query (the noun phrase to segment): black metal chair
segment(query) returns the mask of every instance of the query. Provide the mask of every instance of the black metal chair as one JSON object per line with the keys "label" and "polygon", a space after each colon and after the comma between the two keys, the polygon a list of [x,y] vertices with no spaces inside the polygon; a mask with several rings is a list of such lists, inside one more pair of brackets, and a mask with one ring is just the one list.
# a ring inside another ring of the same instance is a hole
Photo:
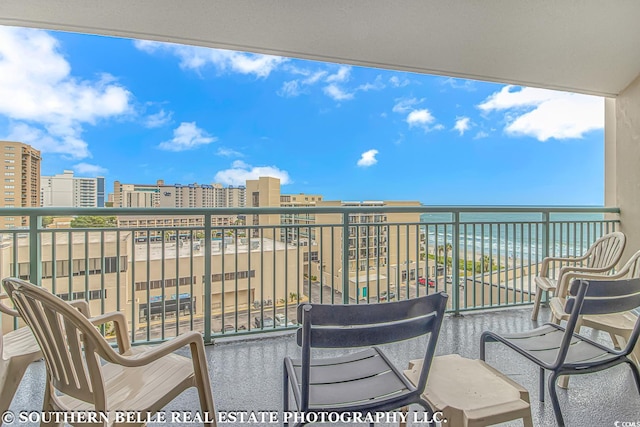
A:
{"label": "black metal chair", "polygon": [[[429,414],[433,412],[428,403],[420,397],[424,391],[448,297],[444,292],[405,301],[364,305],[340,305],[300,304],[297,313],[298,321],[301,325],[297,332],[297,343],[302,349],[302,358],[298,360],[286,357],[284,361],[284,412],[289,411],[289,386],[291,386],[299,413],[306,417],[294,420],[297,427],[311,422],[309,414],[357,412],[366,415],[378,411],[387,411],[400,408],[413,403],[420,404]],[[338,357],[317,359],[311,357],[311,348],[343,348],[366,347],[409,339],[428,334],[429,338],[425,351],[423,367],[417,386],[413,386],[389,360],[379,348],[375,347]]]}
{"label": "black metal chair", "polygon": [[640,394],[640,373],[638,368],[628,356],[632,352],[640,334],[640,320],[637,321],[625,348],[621,350],[615,350],[575,333],[576,326],[581,315],[597,315],[623,312],[640,307],[640,278],[619,280],[574,280],[570,285],[569,292],[565,306],[565,312],[570,314],[566,327],[548,323],[539,328],[524,333],[498,335],[492,332],[484,332],[481,337],[480,358],[485,361],[485,342],[501,342],[540,366],[540,401],[544,401],[545,370],[551,371],[548,388],[557,422],[561,427],[565,425],[561,412],[555,387],[558,376],[567,375],[585,374],[604,370],[622,363],[627,363],[631,369]]}

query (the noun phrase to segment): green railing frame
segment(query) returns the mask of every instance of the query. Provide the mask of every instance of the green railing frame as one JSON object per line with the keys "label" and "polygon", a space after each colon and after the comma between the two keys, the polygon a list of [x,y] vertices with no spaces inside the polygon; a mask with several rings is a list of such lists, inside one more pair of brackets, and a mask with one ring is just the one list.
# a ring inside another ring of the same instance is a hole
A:
{"label": "green railing frame", "polygon": [[[446,223],[452,226],[452,266],[458,264],[460,257],[460,225],[471,223],[459,220],[462,213],[489,213],[493,214],[516,213],[532,213],[541,214],[542,240],[541,248],[543,257],[549,256],[549,248],[551,215],[572,213],[581,214],[620,214],[620,209],[616,207],[588,206],[358,206],[337,206],[335,207],[302,207],[189,208],[6,208],[0,209],[0,216],[22,216],[29,217],[29,228],[24,230],[0,230],[0,233],[28,232],[30,257],[30,265],[29,272],[33,282],[40,283],[42,278],[41,247],[40,242],[42,227],[42,218],[46,216],[122,216],[190,216],[199,215],[204,217],[204,258],[210,260],[212,255],[212,216],[244,215],[248,219],[255,215],[310,214],[340,214],[342,223],[334,225],[342,228],[342,272],[349,270],[349,227],[354,225],[349,223],[349,214],[360,214],[415,213],[419,214],[442,213],[451,214],[451,221]],[[205,262],[204,279],[204,313],[211,313],[212,266],[210,262]],[[350,286],[348,274],[342,274],[343,279],[342,288],[343,304],[350,304]],[[460,292],[459,286],[452,286],[452,313],[459,314],[461,310],[459,302]],[[210,316],[204,316],[204,338],[207,343],[212,342],[211,320]],[[452,284],[458,284],[460,279],[458,268],[452,268]],[[61,231],[69,230],[88,231],[106,231],[114,228],[92,228],[90,229],[57,229]],[[253,227],[250,224],[236,226],[240,228]],[[120,232],[124,228],[115,228]],[[614,222],[620,222],[617,217]]]}

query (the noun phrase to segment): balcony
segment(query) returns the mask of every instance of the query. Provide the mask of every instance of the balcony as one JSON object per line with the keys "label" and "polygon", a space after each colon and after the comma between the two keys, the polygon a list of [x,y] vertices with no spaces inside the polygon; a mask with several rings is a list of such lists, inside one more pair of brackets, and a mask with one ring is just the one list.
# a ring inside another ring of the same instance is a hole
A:
{"label": "balcony", "polygon": [[[285,355],[295,355],[299,353],[293,333],[274,333],[263,339],[229,339],[219,340],[216,345],[207,347],[207,357],[217,411],[282,411],[282,361]],[[629,369],[622,365],[601,373],[572,377],[569,390],[559,390],[558,395],[567,426],[614,426],[615,421],[636,421],[640,412],[640,401]],[[468,313],[464,317],[446,316],[438,344],[437,354],[457,353],[470,358],[477,358],[479,353],[479,336],[483,330],[506,331],[524,330],[532,326],[529,307],[483,313]],[[488,346],[488,362],[506,374],[529,390],[534,426],[551,426],[556,424],[551,404],[538,402],[538,370],[534,365],[498,344]],[[40,411],[45,377],[45,367],[43,362],[36,362],[30,366],[10,409],[16,411]],[[404,364],[407,359],[420,357],[424,347],[420,340],[388,345],[385,350],[395,363]],[[165,411],[198,411],[198,400],[195,389],[191,389],[169,404]],[[499,424],[505,426],[522,426],[521,421]],[[548,318],[548,312],[542,311],[541,318]],[[599,402],[594,405],[585,402]]]}

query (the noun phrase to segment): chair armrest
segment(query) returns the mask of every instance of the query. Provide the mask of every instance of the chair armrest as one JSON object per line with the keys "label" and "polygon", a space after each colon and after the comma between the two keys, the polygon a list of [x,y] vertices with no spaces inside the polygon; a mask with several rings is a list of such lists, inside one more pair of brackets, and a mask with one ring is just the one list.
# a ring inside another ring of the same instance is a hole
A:
{"label": "chair armrest", "polygon": [[85,317],[90,318],[90,316],[91,318],[89,305],[87,301],[79,299],[80,300],[74,300],[69,302],[68,304],[74,307],[80,311]]}
{"label": "chair armrest", "polygon": [[[128,367],[138,367],[147,365],[187,345],[191,346],[192,359],[196,360],[200,360],[200,356],[204,354],[204,342],[201,334],[195,331],[191,331],[180,335],[172,340],[163,343],[156,346],[152,349],[148,351],[130,356],[125,356],[119,355],[117,362],[122,365]],[[202,363],[206,363],[204,360]]]}
{"label": "chair armrest", "polygon": [[621,271],[611,275],[604,275],[600,273],[608,271],[611,269],[606,269],[599,273],[600,269],[569,269],[561,271],[558,282],[557,292],[557,296],[562,299],[565,299],[568,289],[569,284],[575,279],[596,280],[600,280],[604,279],[611,280],[623,278],[628,275],[628,271]]}
{"label": "chair armrest", "polygon": [[18,311],[14,309],[13,309],[2,302],[1,301],[5,299],[10,299],[9,298],[8,294],[4,293],[0,293],[0,307],[0,312],[8,315],[14,317],[20,317]]}
{"label": "chair armrest", "polygon": [[577,262],[582,261],[588,258],[588,254],[581,257],[548,257],[544,258],[541,264],[540,275],[546,277],[548,274],[549,264],[552,262]]}
{"label": "chair armrest", "polygon": [[89,321],[95,326],[99,326],[110,322],[114,322],[117,343],[120,354],[124,354],[130,350],[131,346],[128,335],[127,322],[125,315],[121,312],[112,312],[90,318]]}

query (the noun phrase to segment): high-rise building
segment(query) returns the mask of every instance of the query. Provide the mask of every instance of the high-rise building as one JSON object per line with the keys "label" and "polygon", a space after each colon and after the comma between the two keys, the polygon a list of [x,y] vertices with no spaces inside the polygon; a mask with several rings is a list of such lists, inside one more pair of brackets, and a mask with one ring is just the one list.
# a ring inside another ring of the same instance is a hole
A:
{"label": "high-rise building", "polygon": [[[29,145],[18,142],[8,141],[0,141],[0,156],[3,166],[3,184],[0,188],[0,207],[6,208],[19,207],[40,207],[40,179],[41,153]],[[28,217],[0,216],[0,229],[4,229],[28,226]]]}
{"label": "high-rise building", "polygon": [[160,207],[160,186],[164,185],[164,180],[158,180],[156,184],[123,184],[118,181],[114,181],[113,206],[116,207]]}
{"label": "high-rise building", "polygon": [[224,187],[219,183],[209,184],[165,184],[163,180],[158,180],[156,184],[123,184],[118,181],[114,182],[113,207],[138,207],[189,208],[242,207],[246,205],[245,186],[233,187]]}
{"label": "high-rise building", "polygon": [[73,171],[66,170],[61,174],[41,177],[41,205],[44,207],[104,207],[104,177],[87,178],[83,177],[74,177]]}

